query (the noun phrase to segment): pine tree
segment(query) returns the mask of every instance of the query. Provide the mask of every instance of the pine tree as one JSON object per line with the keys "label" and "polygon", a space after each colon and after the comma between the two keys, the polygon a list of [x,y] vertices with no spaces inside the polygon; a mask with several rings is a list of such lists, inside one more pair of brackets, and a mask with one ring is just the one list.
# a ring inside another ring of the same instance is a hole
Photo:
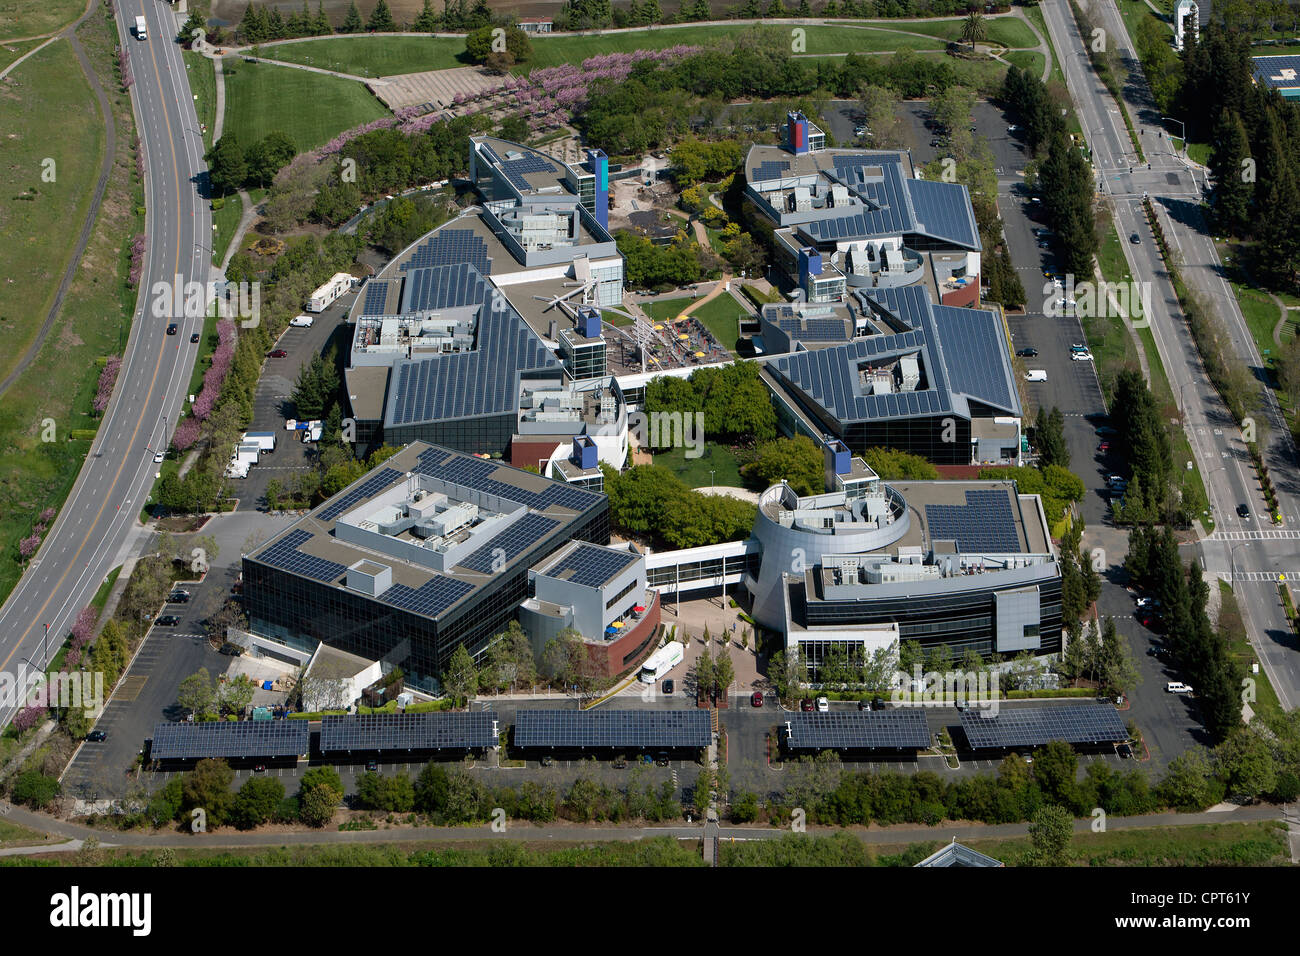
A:
{"label": "pine tree", "polygon": [[692,19],[698,22],[708,21],[713,19],[710,0],[696,0],[696,2]]}
{"label": "pine tree", "polygon": [[1215,182],[1214,214],[1219,228],[1231,236],[1244,236],[1250,233],[1250,206],[1254,192],[1255,171],[1251,168],[1255,163],[1244,163],[1249,157],[1249,143],[1240,117],[1223,110],[1215,132],[1210,168]]}
{"label": "pine tree", "polygon": [[397,30],[397,25],[385,0],[379,0],[367,24],[367,29],[373,32],[393,32]]}
{"label": "pine tree", "polygon": [[645,0],[641,7],[641,22],[650,25],[658,24],[663,18],[663,12],[659,0]]}
{"label": "pine tree", "polygon": [[323,9],[323,0],[318,0],[318,5],[313,24],[313,31],[314,35],[329,35],[333,33],[333,28],[329,19]]}
{"label": "pine tree", "polygon": [[364,31],[364,22],[354,0],[350,5],[343,23],[339,28],[339,32],[347,34],[358,33]]}
{"label": "pine tree", "polygon": [[800,2],[795,15],[800,18],[812,18],[812,10],[809,0],[800,0]]}
{"label": "pine tree", "polygon": [[237,31],[247,44],[255,44],[260,43],[268,39],[266,18],[264,13],[255,3],[250,3],[246,9]]}
{"label": "pine tree", "polygon": [[413,31],[423,33],[433,33],[438,31],[439,18],[432,6],[432,0],[424,0],[424,4],[413,25]]}

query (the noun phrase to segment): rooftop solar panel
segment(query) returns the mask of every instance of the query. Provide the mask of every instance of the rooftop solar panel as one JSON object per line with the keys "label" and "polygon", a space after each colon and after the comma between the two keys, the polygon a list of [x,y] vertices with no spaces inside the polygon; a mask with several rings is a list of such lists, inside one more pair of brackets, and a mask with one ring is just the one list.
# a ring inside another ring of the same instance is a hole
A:
{"label": "rooftop solar panel", "polygon": [[473,590],[473,584],[454,578],[436,575],[417,589],[398,583],[391,586],[379,596],[379,600],[391,606],[430,617],[435,617]]}
{"label": "rooftop solar panel", "polygon": [[966,505],[927,504],[925,508],[927,525],[931,540],[954,540],[962,553],[1020,553],[1022,549],[1008,491],[1004,489],[970,490],[965,491]]}
{"label": "rooftop solar panel", "polygon": [[389,281],[372,281],[368,287],[364,301],[362,315],[381,315],[386,314],[386,308],[390,285]]}
{"label": "rooftop solar panel", "polygon": [[214,758],[274,758],[306,755],[309,749],[310,729],[307,720],[277,720],[160,723],[154,727],[150,756],[157,760],[184,760]]}
{"label": "rooftop solar panel", "polygon": [[791,750],[842,750],[923,749],[930,745],[930,734],[925,715],[919,708],[886,711],[806,713],[794,713],[787,716],[789,728],[785,743]]}
{"label": "rooftop solar panel", "polygon": [[713,740],[709,715],[704,710],[616,710],[562,711],[522,709],[515,716],[514,745],[523,748],[652,750],[657,748],[670,749],[703,749]]}
{"label": "rooftop solar panel", "polygon": [[571,551],[562,559],[546,571],[546,576],[565,580],[572,583],[589,587],[599,587],[621,572],[635,560],[636,556],[630,552],[616,551],[590,544],[582,543]]}
{"label": "rooftop solar panel", "polygon": [[460,567],[485,574],[490,573],[529,551],[540,540],[560,525],[559,519],[532,513],[528,513],[501,532],[492,537],[466,559],[460,562]]}
{"label": "rooftop solar panel", "polygon": [[452,455],[440,451],[422,453],[417,459],[416,471],[447,482],[470,488],[516,502],[538,511],[543,511],[552,506],[580,512],[590,508],[601,499],[602,495],[559,482],[549,481],[542,492],[528,490],[491,477],[499,466],[490,461],[462,455]]}
{"label": "rooftop solar panel", "polygon": [[916,231],[931,237],[948,241],[955,245],[977,250],[981,248],[977,227],[966,190],[962,184],[909,179],[906,186],[916,212]]}
{"label": "rooftop solar panel", "polygon": [[281,538],[273,542],[254,557],[262,563],[319,581],[335,582],[348,570],[341,564],[301,552],[299,548],[313,537],[312,533],[302,529],[293,529]]}
{"label": "rooftop solar panel", "polygon": [[357,503],[374,496],[401,478],[403,474],[391,468],[385,467],[364,480],[358,485],[326,503],[315,515],[319,520],[328,521],[334,520],[345,511]]}
{"label": "rooftop solar panel", "polygon": [[967,710],[961,714],[962,727],[972,748],[978,750],[1043,745],[1054,740],[1061,740],[1071,744],[1104,744],[1128,741],[1129,735],[1117,709],[1111,704],[1071,704],[1073,705],[1020,708],[1001,708],[996,715],[984,715],[978,710]]}
{"label": "rooftop solar panel", "polygon": [[463,713],[384,714],[364,716],[327,716],[323,718],[319,745],[322,753],[462,750],[486,749],[497,745],[496,727],[499,719],[496,713],[489,711],[475,711]]}

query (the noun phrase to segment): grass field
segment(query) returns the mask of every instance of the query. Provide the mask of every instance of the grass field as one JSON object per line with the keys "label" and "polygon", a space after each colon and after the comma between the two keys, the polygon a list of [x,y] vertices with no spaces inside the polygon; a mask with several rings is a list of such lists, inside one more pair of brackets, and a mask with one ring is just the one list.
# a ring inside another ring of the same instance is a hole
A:
{"label": "grass field", "polygon": [[240,197],[236,192],[226,196],[222,208],[213,211],[213,221],[214,227],[212,240],[212,260],[214,264],[220,265],[241,219],[243,208]]}
{"label": "grass field", "polygon": [[679,478],[692,488],[707,488],[712,484],[718,486],[741,486],[742,482],[736,458],[726,446],[706,442],[700,458],[687,458],[686,454],[690,449],[676,448],[655,454],[653,458],[654,464],[666,466]]}
{"label": "grass field", "polygon": [[34,342],[67,267],[74,239],[86,214],[104,146],[103,125],[91,93],[68,43],[60,39],[25,62],[10,77],[16,92],[0,100],[0,130],[4,130],[4,162],[0,164],[0,231],[6,239],[0,246],[0,276],[6,277],[0,303],[0,379],[12,372]]}
{"label": "grass field", "polygon": [[[1213,514],[1207,514],[1209,507],[1202,477],[1185,431],[1181,426],[1169,425],[1167,431],[1170,437],[1172,458],[1180,489],[1185,499],[1207,533],[1212,533],[1215,525]],[[1151,369],[1150,388],[1157,402],[1171,417],[1177,414],[1178,405],[1170,388],[1150,327],[1137,330]],[[1185,467],[1189,461],[1194,466],[1189,470]]]}
{"label": "grass field", "polygon": [[45,41],[40,39],[31,40],[8,43],[0,43],[0,72],[19,58]]}
{"label": "grass field", "polygon": [[[1011,48],[1022,47],[1035,47],[1039,42],[1031,30],[1023,21],[1013,17],[984,20],[988,35],[987,42],[1000,44]],[[960,40],[965,19],[950,19],[923,23],[913,22],[900,23],[892,29],[913,33],[918,33],[950,41]]]}
{"label": "grass field", "polygon": [[1270,356],[1276,357],[1278,350],[1272,339],[1273,330],[1279,320],[1281,313],[1276,303],[1267,295],[1237,282],[1231,282],[1232,288],[1256,346],[1262,356],[1267,361]]}
{"label": "grass field", "polygon": [[324,144],[340,132],[388,115],[388,111],[359,83],[309,72],[226,58],[225,63],[225,84],[226,94],[225,131],[235,133],[243,144],[250,145],[274,130],[283,131],[301,152]]}
{"label": "grass field", "polygon": [[0,39],[36,36],[54,32],[72,23],[82,14],[86,6],[83,0],[0,0]]}
{"label": "grass field", "polygon": [[[459,38],[370,36],[356,39],[329,38],[262,48],[261,55],[280,61],[308,65],[359,76],[372,77],[454,68],[470,64],[463,56],[465,42]],[[615,52],[661,49],[681,44],[702,45],[755,28],[788,40],[792,27],[707,26],[687,25],[674,29],[580,36],[560,34],[532,39],[532,58],[512,71],[518,73],[570,63],[578,63],[590,57]],[[938,50],[945,40],[960,35],[960,20],[929,24],[901,24],[894,30],[871,27],[809,26],[805,29],[806,53],[813,56],[857,52],[890,52],[900,50]],[[1017,20],[1014,27],[997,28],[1020,42],[1009,45],[1035,45],[1032,33]],[[925,33],[935,36],[933,40],[910,33]]]}
{"label": "grass field", "polygon": [[[1253,823],[1237,823],[1140,829],[1116,829],[1098,833],[1076,833],[1070,845],[1075,866],[1241,866],[1286,865],[1289,861],[1285,831],[1272,821]],[[1030,850],[1027,837],[1010,840],[980,840],[962,841],[969,847],[1013,865]]]}
{"label": "grass field", "polygon": [[215,125],[215,104],[216,96],[214,68],[212,62],[206,58],[189,51],[182,51],[183,60],[187,69],[187,77],[195,101],[196,113],[200,123],[207,125],[203,138],[205,147],[210,148],[212,144],[212,136]]}
{"label": "grass field", "polygon": [[1011,51],[1004,55],[1005,59],[1036,78],[1041,78],[1046,61],[1042,53],[1036,51],[1028,50],[1026,51]]}
{"label": "grass field", "polygon": [[1252,673],[1251,666],[1258,661],[1258,656],[1248,640],[1246,630],[1233,589],[1226,582],[1220,581],[1220,598],[1222,603],[1218,620],[1218,628],[1226,636],[1229,653],[1239,666],[1243,674],[1254,681],[1255,700],[1251,704],[1252,710],[1261,717],[1281,716],[1283,712],[1275,692],[1263,668],[1256,674]]}
{"label": "grass field", "polygon": [[[693,317],[698,318],[722,345],[735,352],[739,336],[739,319],[747,313],[729,294],[724,293],[689,314]],[[644,310],[657,321],[675,320],[695,299],[673,299],[643,305]]]}
{"label": "grass field", "polygon": [[[89,413],[99,371],[96,358],[121,353],[135,306],[135,292],[125,287],[130,237],[143,230],[143,218],[134,211],[143,201],[130,148],[133,118],[128,97],[113,92],[111,60],[118,37],[103,17],[91,17],[78,34],[110,98],[117,127],[117,149],[106,195],[84,258],[63,305],[58,325],[30,367],[0,400],[0,562],[0,601],[10,592],[20,573],[15,542],[30,531],[32,516],[46,507],[59,507],[65,499],[89,447],[89,442],[65,440],[71,429],[96,427]],[[98,109],[80,112],[82,123],[70,135],[68,152],[90,152],[95,137],[103,137]],[[41,140],[50,150],[50,129],[62,129],[66,117],[49,107],[40,118]],[[45,417],[55,420],[57,442],[40,442],[39,424]],[[65,43],[59,41],[50,50],[61,51],[79,83],[82,76]],[[67,156],[60,150],[59,185],[66,187],[72,182]],[[66,243],[73,218],[45,226]],[[22,101],[0,101],[0,125],[11,130],[2,117],[22,106]],[[49,103],[59,90],[44,86],[36,98]],[[44,61],[47,50],[20,67],[18,75],[27,75],[28,64]],[[0,261],[4,260],[17,243],[0,243]],[[19,273],[32,272],[30,252]],[[0,209],[13,192],[0,190]],[[74,99],[67,108],[75,113],[79,109]],[[6,298],[15,286],[4,286]],[[9,268],[0,268],[0,275],[11,274]],[[5,226],[10,239],[14,228]]]}
{"label": "grass field", "polygon": [[49,842],[62,842],[57,839],[53,841],[48,840],[46,834],[35,831],[0,818],[0,846],[7,847],[17,847],[38,845]]}

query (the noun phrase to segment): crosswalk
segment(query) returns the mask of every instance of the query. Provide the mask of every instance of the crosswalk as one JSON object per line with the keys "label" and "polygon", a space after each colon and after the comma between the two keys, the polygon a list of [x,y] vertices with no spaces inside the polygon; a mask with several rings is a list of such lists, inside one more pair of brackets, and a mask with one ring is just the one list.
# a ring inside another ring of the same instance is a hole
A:
{"label": "crosswalk", "polygon": [[1290,529],[1271,529],[1255,531],[1216,531],[1210,536],[1210,540],[1226,541],[1300,539],[1300,530]]}
{"label": "crosswalk", "polygon": [[1300,572],[1252,571],[1245,571],[1227,575],[1235,582],[1272,582],[1277,583],[1284,580],[1287,584],[1300,582]]}

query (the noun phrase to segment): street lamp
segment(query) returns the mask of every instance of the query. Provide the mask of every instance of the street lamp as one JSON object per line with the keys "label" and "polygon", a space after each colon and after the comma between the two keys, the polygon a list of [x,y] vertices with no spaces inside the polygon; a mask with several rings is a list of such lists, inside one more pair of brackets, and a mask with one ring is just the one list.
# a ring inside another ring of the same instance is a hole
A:
{"label": "street lamp", "polygon": [[1230,545],[1230,566],[1231,584],[1234,590],[1236,585],[1235,576],[1235,551],[1239,548],[1251,546],[1251,542],[1244,542],[1234,545]]}
{"label": "street lamp", "polygon": [[1177,122],[1180,127],[1180,138],[1183,142],[1183,149],[1185,156],[1187,149],[1187,142],[1185,132],[1185,125],[1183,121],[1170,117],[1162,117],[1162,122]]}
{"label": "street lamp", "polygon": [[714,480],[715,470],[710,470],[710,474],[711,484],[710,482],[711,491],[714,490]]}

